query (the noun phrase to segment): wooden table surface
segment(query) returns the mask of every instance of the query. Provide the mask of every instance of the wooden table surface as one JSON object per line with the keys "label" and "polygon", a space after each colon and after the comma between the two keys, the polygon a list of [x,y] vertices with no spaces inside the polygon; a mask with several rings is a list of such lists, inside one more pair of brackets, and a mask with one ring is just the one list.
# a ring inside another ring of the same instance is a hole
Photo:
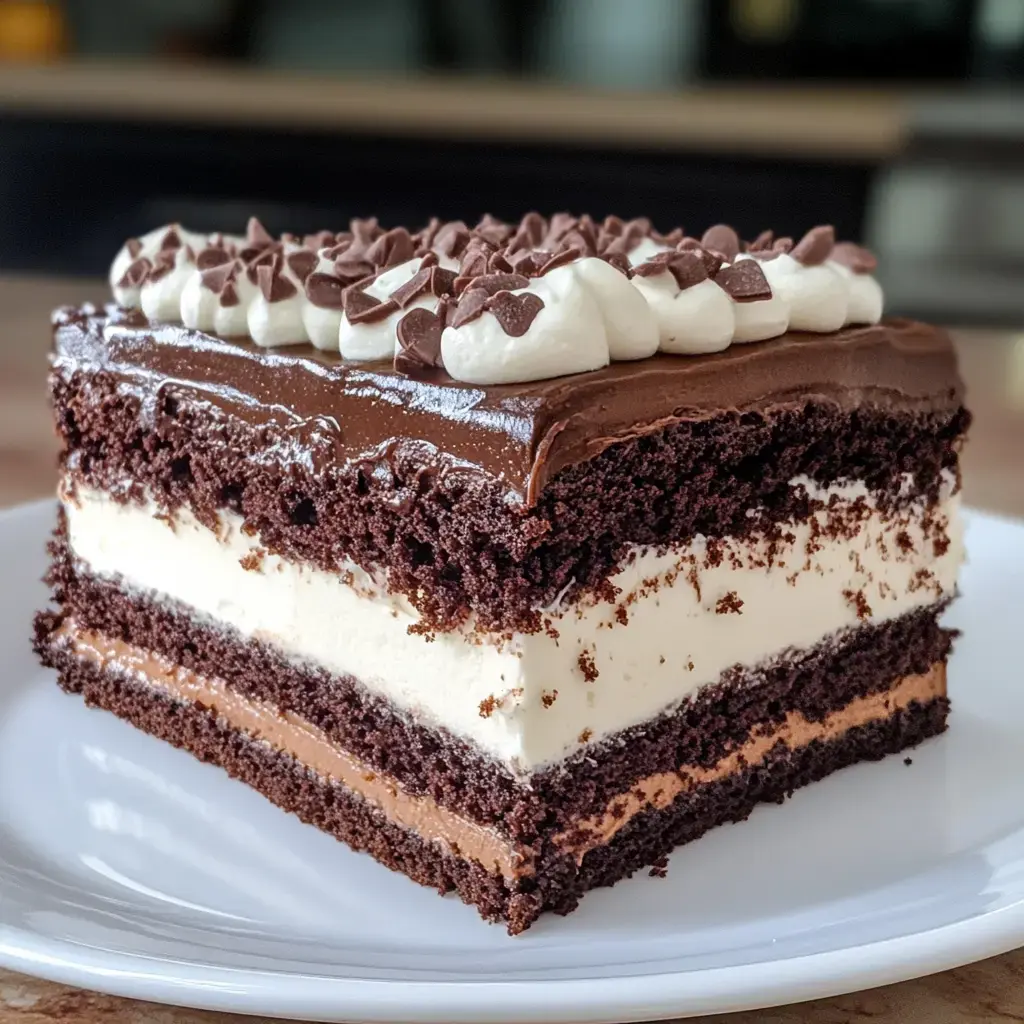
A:
{"label": "wooden table surface", "polygon": [[[0,276],[0,507],[52,494],[54,445],[44,391],[49,310],[59,304],[105,299],[106,290],[102,283]],[[709,1024],[837,1024],[868,1019],[903,1024],[989,1024],[1024,1020],[1024,949],[1018,951],[932,977],[852,995],[766,1011],[703,1019]],[[976,419],[965,457],[965,497],[971,505],[1024,517],[1024,335],[1023,331],[955,331],[969,401]],[[242,1024],[268,1018],[237,1017],[159,1006],[75,990],[0,970],[0,1024]]]}

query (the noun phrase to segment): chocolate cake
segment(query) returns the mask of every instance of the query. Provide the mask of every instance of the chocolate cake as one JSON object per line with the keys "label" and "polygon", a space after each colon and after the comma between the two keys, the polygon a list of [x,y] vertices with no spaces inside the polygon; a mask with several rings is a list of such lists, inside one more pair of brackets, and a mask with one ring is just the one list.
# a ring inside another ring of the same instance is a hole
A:
{"label": "chocolate cake", "polygon": [[36,648],[65,690],[221,767],[285,809],[418,882],[458,895],[517,934],[546,912],[569,913],[586,891],[663,862],[673,848],[847,765],[902,750],[946,728],[949,633],[939,624],[962,562],[958,453],[969,420],[948,335],[925,323],[884,319],[872,254],[817,227],[795,242],[766,232],[750,243],[722,224],[695,238],[637,221],[529,214],[520,222],[432,223],[416,233],[357,220],[345,232],[274,238],[253,220],[245,237],[195,235],[174,224],[127,242],[110,271],[116,304],[57,311],[50,384],[61,449],[58,522],[52,552],[53,609],[37,616]]}

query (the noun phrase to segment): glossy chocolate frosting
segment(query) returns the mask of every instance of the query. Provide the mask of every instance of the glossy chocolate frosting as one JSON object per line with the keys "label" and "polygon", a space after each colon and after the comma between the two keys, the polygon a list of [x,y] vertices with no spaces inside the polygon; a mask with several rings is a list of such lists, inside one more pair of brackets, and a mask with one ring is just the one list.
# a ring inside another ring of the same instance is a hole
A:
{"label": "glossy chocolate frosting", "polygon": [[848,407],[866,404],[903,409],[948,408],[961,404],[962,390],[950,337],[937,327],[906,320],[890,320],[876,326],[847,328],[833,334],[790,333],[763,343],[733,346],[724,352],[700,356],[659,355],[634,362],[618,362],[592,372],[522,384],[479,386],[456,382],[439,369],[424,379],[411,379],[396,372],[390,362],[356,364],[308,345],[262,350],[248,341],[226,340],[173,325],[149,325],[140,313],[90,307],[55,313],[55,366],[59,373],[104,371],[140,397],[144,409],[171,391],[180,401],[213,405],[255,427],[266,427],[287,441],[280,450],[306,462],[366,464],[412,446],[421,446],[425,458],[443,457],[452,467],[487,473],[502,480],[511,493],[532,505],[545,484],[561,469],[589,459],[608,446],[680,421],[708,419],[724,411],[760,411],[817,399]]}

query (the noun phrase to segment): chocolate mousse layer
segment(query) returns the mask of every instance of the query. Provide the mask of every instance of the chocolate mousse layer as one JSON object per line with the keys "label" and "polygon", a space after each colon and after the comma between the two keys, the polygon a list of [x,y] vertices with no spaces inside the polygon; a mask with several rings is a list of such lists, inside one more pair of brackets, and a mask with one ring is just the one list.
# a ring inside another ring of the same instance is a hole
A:
{"label": "chocolate mousse layer", "polygon": [[600,587],[633,544],[671,544],[694,536],[743,536],[768,521],[802,520],[810,503],[788,485],[798,475],[822,484],[859,479],[877,493],[882,508],[937,496],[942,470],[956,471],[957,447],[968,422],[949,338],[936,328],[903,320],[824,336],[798,333],[701,357],[660,356],[537,383],[480,387],[457,383],[438,371],[425,381],[403,377],[387,364],[352,364],[308,346],[266,350],[169,326],[149,326],[140,314],[64,311],[56,318],[53,390],[65,475],[128,500],[146,494],[170,510],[185,504],[212,527],[221,508],[240,513],[271,551],[328,569],[347,558],[368,570],[387,568],[390,586],[417,604],[427,629],[448,630],[471,614],[485,630],[540,629],[539,607]]}

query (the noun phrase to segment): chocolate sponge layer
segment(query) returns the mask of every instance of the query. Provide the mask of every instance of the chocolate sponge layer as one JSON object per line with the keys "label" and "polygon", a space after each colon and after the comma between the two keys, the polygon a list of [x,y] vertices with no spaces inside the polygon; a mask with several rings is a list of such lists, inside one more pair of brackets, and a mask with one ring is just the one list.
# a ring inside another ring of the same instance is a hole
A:
{"label": "chocolate sponge layer", "polygon": [[678,845],[694,840],[718,824],[745,819],[759,802],[781,802],[794,790],[848,765],[899,751],[944,730],[948,703],[944,698],[910,706],[887,719],[853,729],[831,742],[814,742],[795,751],[780,743],[763,763],[717,782],[698,786],[665,809],[641,813],[607,845],[588,853],[578,865],[573,857],[545,848],[534,874],[511,882],[388,821],[381,812],[337,784],[315,776],[292,758],[227,727],[210,712],[194,704],[175,701],[142,684],[79,659],[58,647],[47,647],[43,637],[44,657],[57,670],[62,688],[83,695],[88,704],[111,711],[142,730],[189,751],[199,759],[221,767],[303,821],[339,838],[353,849],[366,852],[387,867],[444,893],[453,891],[490,921],[504,921],[512,935],[527,929],[543,912],[570,913],[587,890],[612,884],[642,868],[660,863]]}

